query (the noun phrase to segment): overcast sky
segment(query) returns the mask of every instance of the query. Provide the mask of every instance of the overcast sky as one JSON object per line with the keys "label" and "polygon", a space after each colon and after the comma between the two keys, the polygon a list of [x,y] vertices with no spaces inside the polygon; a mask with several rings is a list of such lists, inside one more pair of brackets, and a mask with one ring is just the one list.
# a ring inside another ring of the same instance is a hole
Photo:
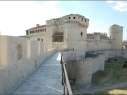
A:
{"label": "overcast sky", "polygon": [[55,18],[70,14],[80,14],[90,19],[90,24],[88,30],[88,32],[109,32],[109,27],[113,24],[118,24],[124,27],[124,40],[127,40],[127,2],[125,1],[0,1],[0,32],[5,35],[11,35],[15,36],[20,35],[25,35],[25,30],[34,26],[37,24],[45,24],[45,21],[49,19]]}

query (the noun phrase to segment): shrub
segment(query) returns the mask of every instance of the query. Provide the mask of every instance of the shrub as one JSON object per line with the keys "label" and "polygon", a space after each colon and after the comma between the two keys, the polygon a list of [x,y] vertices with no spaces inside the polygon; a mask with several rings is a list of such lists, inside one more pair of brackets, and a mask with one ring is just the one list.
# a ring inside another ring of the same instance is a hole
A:
{"label": "shrub", "polygon": [[98,71],[94,73],[92,77],[92,83],[95,84],[99,84],[99,83],[106,75],[107,74],[103,71]]}

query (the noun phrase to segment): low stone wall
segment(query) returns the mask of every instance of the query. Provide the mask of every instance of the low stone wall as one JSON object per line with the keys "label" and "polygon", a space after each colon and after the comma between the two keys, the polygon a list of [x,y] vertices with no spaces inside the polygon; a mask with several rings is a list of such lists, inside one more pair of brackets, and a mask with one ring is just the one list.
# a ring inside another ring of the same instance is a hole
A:
{"label": "low stone wall", "polygon": [[49,51],[48,49],[45,51],[43,51],[43,47],[39,44],[41,43],[36,41],[35,42],[31,42],[23,38],[16,37],[12,37],[4,36],[5,37],[0,37],[0,50],[2,53],[0,55],[0,89],[0,95],[5,95],[12,92],[14,90],[30,75],[40,66],[40,64],[50,57],[51,55],[55,53],[55,50],[53,49]]}
{"label": "low stone wall", "polygon": [[90,58],[92,57],[88,58],[84,59],[86,60],[82,60],[78,63],[76,73],[77,73],[76,80],[77,85],[84,85],[92,83],[91,82],[93,72],[94,73],[99,70],[104,70],[104,65],[105,57],[102,55],[100,55],[94,58]]}
{"label": "low stone wall", "polygon": [[77,59],[73,60],[69,60],[65,62],[67,62],[66,65],[67,70],[69,78],[70,79],[75,81],[75,84],[80,86],[82,85],[86,85],[91,83],[91,81],[93,73],[94,73],[99,70],[104,70],[105,57],[102,53],[101,55],[96,56],[98,57],[93,57],[85,58],[84,60],[84,58],[80,60],[75,60]]}
{"label": "low stone wall", "polygon": [[103,52],[103,56],[104,54],[106,61],[108,58],[115,57],[122,57],[127,58],[127,50],[106,50],[104,51]]}

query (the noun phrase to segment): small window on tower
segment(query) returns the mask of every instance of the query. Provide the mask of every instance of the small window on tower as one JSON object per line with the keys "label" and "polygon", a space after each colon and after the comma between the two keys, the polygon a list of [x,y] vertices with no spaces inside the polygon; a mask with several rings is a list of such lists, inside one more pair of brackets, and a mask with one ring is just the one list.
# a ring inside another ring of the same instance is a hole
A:
{"label": "small window on tower", "polygon": [[82,38],[83,32],[80,33],[80,34]]}

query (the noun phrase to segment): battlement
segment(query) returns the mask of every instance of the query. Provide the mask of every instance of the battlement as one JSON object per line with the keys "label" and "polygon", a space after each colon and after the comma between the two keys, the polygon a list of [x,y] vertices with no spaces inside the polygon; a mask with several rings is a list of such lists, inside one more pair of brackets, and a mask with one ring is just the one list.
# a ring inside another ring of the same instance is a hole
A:
{"label": "battlement", "polygon": [[115,33],[119,32],[122,32],[123,30],[123,26],[117,25],[118,24],[113,24],[110,28],[111,33],[112,32],[117,32]]}
{"label": "battlement", "polygon": [[88,28],[89,24],[89,19],[81,15],[77,14],[69,14],[71,15],[67,15],[59,18],[48,20],[47,21],[47,25],[59,25],[67,23],[68,24],[72,24],[76,23],[80,25],[81,26]]}
{"label": "battlement", "polygon": [[46,25],[41,25],[37,24],[36,27],[33,27],[27,30],[26,31],[26,35],[32,34],[35,33],[46,32]]}
{"label": "battlement", "polygon": [[110,38],[106,35],[108,34],[104,33],[95,32],[90,34],[89,32],[87,35],[87,39],[90,40],[109,40]]}

